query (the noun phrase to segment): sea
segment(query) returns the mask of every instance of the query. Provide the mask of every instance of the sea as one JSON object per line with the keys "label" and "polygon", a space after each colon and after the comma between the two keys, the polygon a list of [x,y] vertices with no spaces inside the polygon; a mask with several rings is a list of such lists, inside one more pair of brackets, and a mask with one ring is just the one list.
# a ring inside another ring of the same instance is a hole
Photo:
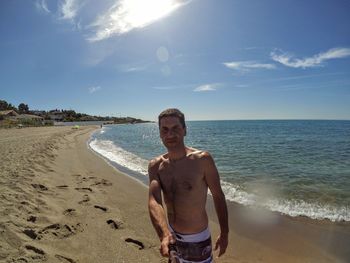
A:
{"label": "sea", "polygon": [[[187,146],[209,151],[213,157],[220,175],[222,187],[228,202],[236,202],[243,205],[275,211],[294,217],[299,216],[305,216],[314,219],[326,219],[336,222],[350,221],[350,121],[326,120],[234,120],[232,121],[188,121],[185,142]],[[91,148],[119,169],[147,185],[148,181],[147,169],[149,160],[166,152],[159,137],[158,123],[144,123],[142,124],[108,125],[97,131],[92,135],[89,144]]]}

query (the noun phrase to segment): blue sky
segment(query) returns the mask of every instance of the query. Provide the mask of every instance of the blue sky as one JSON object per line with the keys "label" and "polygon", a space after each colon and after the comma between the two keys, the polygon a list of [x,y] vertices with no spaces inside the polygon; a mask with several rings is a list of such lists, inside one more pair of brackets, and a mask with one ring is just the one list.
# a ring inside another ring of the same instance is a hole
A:
{"label": "blue sky", "polygon": [[0,2],[0,98],[17,105],[24,101],[32,109],[46,109],[63,108],[96,115],[131,116],[154,121],[161,110],[170,107],[176,107],[182,110],[189,120],[218,119],[350,119],[350,2],[346,0],[310,0],[306,1],[284,0],[191,0],[150,0],[146,1],[130,0],[109,0],[103,1],[81,0],[39,0],[35,1],[5,0]]}

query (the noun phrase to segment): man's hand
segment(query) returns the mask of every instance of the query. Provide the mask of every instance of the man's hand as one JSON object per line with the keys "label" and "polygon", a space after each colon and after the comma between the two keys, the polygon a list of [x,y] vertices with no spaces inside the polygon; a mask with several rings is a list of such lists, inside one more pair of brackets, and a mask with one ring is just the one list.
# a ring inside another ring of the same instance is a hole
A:
{"label": "man's hand", "polygon": [[215,247],[215,251],[219,248],[220,248],[219,251],[218,257],[219,257],[224,254],[228,245],[228,234],[220,234],[216,242]]}
{"label": "man's hand", "polygon": [[169,244],[175,244],[175,239],[171,233],[167,235],[161,240],[160,252],[163,257],[169,257]]}

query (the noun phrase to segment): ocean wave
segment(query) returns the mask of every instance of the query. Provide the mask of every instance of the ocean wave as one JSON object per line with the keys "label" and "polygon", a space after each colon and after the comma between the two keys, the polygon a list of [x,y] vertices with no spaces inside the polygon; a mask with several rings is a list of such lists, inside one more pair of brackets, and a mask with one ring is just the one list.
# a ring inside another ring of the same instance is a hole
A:
{"label": "ocean wave", "polygon": [[148,165],[148,161],[141,158],[134,154],[127,151],[116,145],[111,141],[107,140],[103,140],[93,139],[89,144],[92,149],[103,156],[109,160],[114,162],[133,171],[140,173],[146,176],[148,175],[147,169]]}
{"label": "ocean wave", "polygon": [[314,203],[310,203],[300,200],[293,200],[263,199],[259,196],[252,194],[246,192],[239,189],[239,187],[227,182],[222,181],[221,184],[227,200],[233,201],[239,203],[243,205],[249,206],[262,207],[266,209],[288,215],[294,217],[301,216],[305,216],[314,219],[322,220],[323,219],[328,219],[334,222],[346,221],[350,221],[350,208],[345,206],[333,207],[333,206]]}

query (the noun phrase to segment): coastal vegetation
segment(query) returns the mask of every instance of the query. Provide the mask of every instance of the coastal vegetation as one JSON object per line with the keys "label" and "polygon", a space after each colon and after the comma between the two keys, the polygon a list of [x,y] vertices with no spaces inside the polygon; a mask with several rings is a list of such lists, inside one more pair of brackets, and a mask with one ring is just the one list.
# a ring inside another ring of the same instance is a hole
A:
{"label": "coastal vegetation", "polygon": [[28,105],[24,103],[20,103],[17,107],[10,103],[4,100],[0,100],[0,127],[27,126],[34,126],[53,125],[58,122],[71,122],[94,121],[102,121],[109,124],[118,124],[131,123],[131,124],[147,122],[143,120],[131,117],[98,116],[81,113],[75,111],[71,109],[67,110],[65,109],[39,110],[31,110]]}

